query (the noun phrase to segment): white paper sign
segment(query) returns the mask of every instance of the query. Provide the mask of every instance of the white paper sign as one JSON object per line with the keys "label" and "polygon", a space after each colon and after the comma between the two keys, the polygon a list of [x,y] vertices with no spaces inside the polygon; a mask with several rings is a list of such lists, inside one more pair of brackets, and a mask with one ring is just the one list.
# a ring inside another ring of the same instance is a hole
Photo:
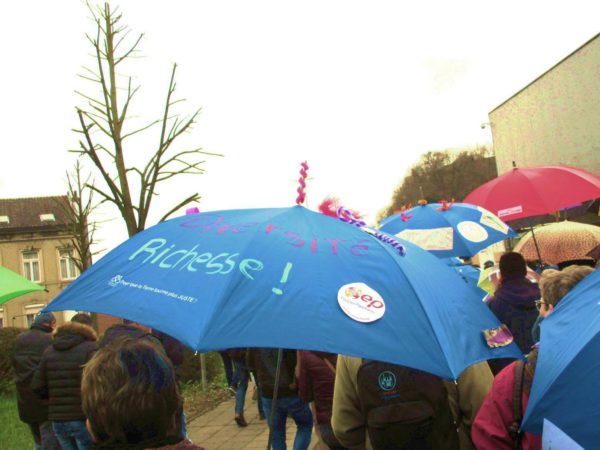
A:
{"label": "white paper sign", "polygon": [[397,237],[407,240],[426,250],[451,250],[453,247],[453,227],[442,227],[444,228],[426,229],[406,229],[396,234]]}
{"label": "white paper sign", "polygon": [[500,210],[498,212],[497,216],[499,217],[503,217],[520,213],[523,211],[522,205],[518,205],[513,207]]}
{"label": "white paper sign", "polygon": [[584,450],[582,447],[555,425],[545,418],[543,423],[542,446],[542,450]]}

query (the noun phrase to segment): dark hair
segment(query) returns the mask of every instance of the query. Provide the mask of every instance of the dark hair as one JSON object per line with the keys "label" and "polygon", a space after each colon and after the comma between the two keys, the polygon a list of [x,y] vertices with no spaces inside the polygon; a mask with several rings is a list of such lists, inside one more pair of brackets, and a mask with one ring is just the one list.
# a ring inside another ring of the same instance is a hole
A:
{"label": "dark hair", "polygon": [[95,437],[100,444],[129,445],[152,439],[158,439],[177,435],[176,424],[176,414],[182,404],[172,364],[162,349],[148,340],[123,337],[98,350],[84,368],[81,387],[83,411],[87,418]]}
{"label": "dark hair", "polygon": [[490,260],[488,260],[486,261],[485,262],[483,266],[485,270],[486,269],[494,266],[496,264],[492,261]]}
{"label": "dark hair", "polygon": [[92,327],[93,323],[91,316],[85,313],[77,313],[71,318],[71,322],[75,322],[83,324]]}
{"label": "dark hair", "polygon": [[527,273],[527,268],[526,263],[523,257],[520,253],[514,252],[509,252],[502,255],[499,262],[500,273],[503,278],[513,275],[519,275],[525,277]]}

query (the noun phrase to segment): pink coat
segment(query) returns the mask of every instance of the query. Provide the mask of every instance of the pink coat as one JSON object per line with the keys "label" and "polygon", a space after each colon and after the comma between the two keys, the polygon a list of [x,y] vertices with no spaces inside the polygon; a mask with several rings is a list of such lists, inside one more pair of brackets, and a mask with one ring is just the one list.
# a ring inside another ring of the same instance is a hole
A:
{"label": "pink coat", "polygon": [[[514,442],[509,433],[509,428],[513,422],[513,392],[515,380],[515,368],[516,362],[513,362],[496,375],[491,389],[478,412],[472,425],[471,434],[472,440],[476,450],[513,450]],[[525,432],[522,439],[522,450],[541,450],[541,436]],[[527,406],[528,394],[523,391],[522,400],[523,415]]]}

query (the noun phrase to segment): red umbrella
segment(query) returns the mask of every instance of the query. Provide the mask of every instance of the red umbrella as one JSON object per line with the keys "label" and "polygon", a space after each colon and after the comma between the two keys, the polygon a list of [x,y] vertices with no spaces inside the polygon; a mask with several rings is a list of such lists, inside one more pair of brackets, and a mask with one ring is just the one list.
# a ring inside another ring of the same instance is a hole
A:
{"label": "red umbrella", "polygon": [[586,201],[600,197],[600,177],[581,169],[564,165],[543,166],[524,168],[514,168],[508,172],[480,186],[466,196],[464,202],[482,206],[490,211],[506,222],[523,218],[549,214],[564,208],[572,207]]}

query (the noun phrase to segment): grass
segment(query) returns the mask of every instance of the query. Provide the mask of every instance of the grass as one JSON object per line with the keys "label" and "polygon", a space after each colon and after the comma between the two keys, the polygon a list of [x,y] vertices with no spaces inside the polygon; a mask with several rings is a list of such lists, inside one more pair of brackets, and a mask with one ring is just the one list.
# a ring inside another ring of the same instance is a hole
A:
{"label": "grass", "polygon": [[16,395],[14,391],[0,396],[0,447],[4,450],[24,450],[34,448],[34,442],[29,428],[25,423],[21,422],[18,415]]}
{"label": "grass", "polygon": [[184,400],[184,408],[187,417],[187,421],[189,422],[205,412],[215,408],[220,403],[231,398],[232,394],[226,385],[224,375],[222,381],[219,377],[214,381],[209,383],[206,390],[203,390],[199,382],[187,383],[182,383],[181,388],[181,394]]}

